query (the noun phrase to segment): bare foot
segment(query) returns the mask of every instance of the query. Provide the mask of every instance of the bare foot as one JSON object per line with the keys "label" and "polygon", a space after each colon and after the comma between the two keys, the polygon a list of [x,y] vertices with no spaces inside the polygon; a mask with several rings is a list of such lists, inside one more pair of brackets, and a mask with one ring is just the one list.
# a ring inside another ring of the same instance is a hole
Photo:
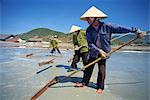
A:
{"label": "bare foot", "polygon": [[77,82],[75,85],[75,87],[81,88],[79,87],[83,87],[86,86],[82,83]]}
{"label": "bare foot", "polygon": [[99,89],[96,91],[96,94],[102,94],[104,91],[105,90]]}

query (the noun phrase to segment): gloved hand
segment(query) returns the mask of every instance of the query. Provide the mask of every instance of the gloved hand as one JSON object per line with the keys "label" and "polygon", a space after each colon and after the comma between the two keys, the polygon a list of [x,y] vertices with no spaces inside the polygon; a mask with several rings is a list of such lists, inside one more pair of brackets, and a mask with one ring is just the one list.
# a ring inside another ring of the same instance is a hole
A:
{"label": "gloved hand", "polygon": [[139,29],[136,29],[138,30],[134,33],[136,34],[138,38],[142,38],[147,34],[143,32]]}
{"label": "gloved hand", "polygon": [[109,55],[101,49],[100,48],[99,52],[102,57],[102,58],[106,58],[110,56]]}
{"label": "gloved hand", "polygon": [[74,49],[77,50],[81,49],[80,48],[80,46],[79,48],[76,44]]}

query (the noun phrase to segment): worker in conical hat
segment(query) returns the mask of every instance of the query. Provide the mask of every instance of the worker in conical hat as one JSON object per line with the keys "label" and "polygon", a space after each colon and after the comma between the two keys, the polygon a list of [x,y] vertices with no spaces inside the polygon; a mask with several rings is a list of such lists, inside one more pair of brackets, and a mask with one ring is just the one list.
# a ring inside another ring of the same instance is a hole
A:
{"label": "worker in conical hat", "polygon": [[76,25],[72,25],[69,33],[71,33],[76,32],[81,30],[82,28]]}
{"label": "worker in conical hat", "polygon": [[[129,27],[125,27],[120,25],[108,23],[101,22],[101,20],[108,17],[106,14],[94,6],[93,6],[85,12],[80,18],[81,20],[86,21],[88,22],[89,26],[86,31],[86,36],[88,44],[89,50],[89,56],[88,63],[89,63],[95,60],[99,57],[100,57],[104,58],[96,63],[98,63],[98,67],[99,71],[98,70],[97,85],[97,89],[96,93],[100,94],[103,93],[104,89],[105,80],[106,70],[106,57],[107,59],[109,55],[107,53],[111,51],[110,42],[112,32],[113,33],[130,33],[128,32],[138,33],[136,34],[140,37],[143,37],[143,33],[142,35],[136,28]],[[90,78],[92,74],[93,69],[95,64],[92,65],[84,70],[83,80],[82,83],[78,83],[74,86],[80,87],[87,86],[90,80]]]}
{"label": "worker in conical hat", "polygon": [[88,62],[88,58],[87,60],[88,56],[88,43],[87,43],[85,31],[81,30],[81,27],[74,25],[72,25],[70,32],[71,33],[73,33],[73,39],[74,49],[75,53],[71,64],[72,67],[73,68],[67,71],[74,71],[72,70],[77,69],[77,64],[80,60],[81,57],[83,61],[83,65],[86,65]]}
{"label": "worker in conical hat", "polygon": [[54,34],[54,38],[57,38],[59,36],[55,35]]}
{"label": "worker in conical hat", "polygon": [[87,18],[92,18],[95,19],[93,18],[102,19],[107,18],[107,15],[103,12],[94,6],[93,6],[85,12],[80,18],[80,20],[88,21],[87,20]]}
{"label": "worker in conical hat", "polygon": [[54,36],[50,43],[52,47],[52,49],[50,53],[52,53],[52,54],[57,50],[60,55],[61,53],[58,46],[58,39],[57,41],[58,36],[56,35],[54,35]]}

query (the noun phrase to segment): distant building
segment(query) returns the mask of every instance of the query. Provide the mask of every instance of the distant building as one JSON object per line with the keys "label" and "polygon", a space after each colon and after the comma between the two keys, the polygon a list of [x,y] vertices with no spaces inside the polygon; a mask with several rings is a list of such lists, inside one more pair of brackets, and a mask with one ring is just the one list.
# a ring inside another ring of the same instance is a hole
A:
{"label": "distant building", "polygon": [[5,40],[8,42],[14,42],[19,43],[20,42],[24,42],[21,38],[17,37],[15,37],[13,38]]}
{"label": "distant building", "polygon": [[30,38],[30,39],[26,41],[26,43],[27,41],[26,46],[33,47],[41,47],[42,43],[42,39],[40,38]]}
{"label": "distant building", "polygon": [[30,39],[26,41],[28,42],[42,42],[42,39],[40,38],[30,38]]}
{"label": "distant building", "polygon": [[4,34],[0,34],[0,41],[5,41],[9,39],[15,38],[15,36],[14,35]]}
{"label": "distant building", "polygon": [[20,38],[18,37],[20,36],[15,35],[17,36],[6,34],[0,34],[0,41],[13,42],[19,43],[20,42],[26,42]]}

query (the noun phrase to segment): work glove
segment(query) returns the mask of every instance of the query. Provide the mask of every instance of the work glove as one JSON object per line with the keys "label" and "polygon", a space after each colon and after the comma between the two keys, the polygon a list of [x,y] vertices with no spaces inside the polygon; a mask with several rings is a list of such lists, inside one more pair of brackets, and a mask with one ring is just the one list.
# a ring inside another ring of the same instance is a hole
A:
{"label": "work glove", "polygon": [[74,50],[79,50],[80,48],[80,46],[79,48],[76,44]]}
{"label": "work glove", "polygon": [[138,30],[134,33],[136,34],[138,38],[143,38],[146,34],[146,32],[144,32],[139,29],[136,29]]}
{"label": "work glove", "polygon": [[79,46],[76,45],[75,48],[75,50],[78,50],[87,45]]}
{"label": "work glove", "polygon": [[105,59],[109,57],[109,55],[101,49],[100,48],[99,52],[101,56],[101,57]]}

